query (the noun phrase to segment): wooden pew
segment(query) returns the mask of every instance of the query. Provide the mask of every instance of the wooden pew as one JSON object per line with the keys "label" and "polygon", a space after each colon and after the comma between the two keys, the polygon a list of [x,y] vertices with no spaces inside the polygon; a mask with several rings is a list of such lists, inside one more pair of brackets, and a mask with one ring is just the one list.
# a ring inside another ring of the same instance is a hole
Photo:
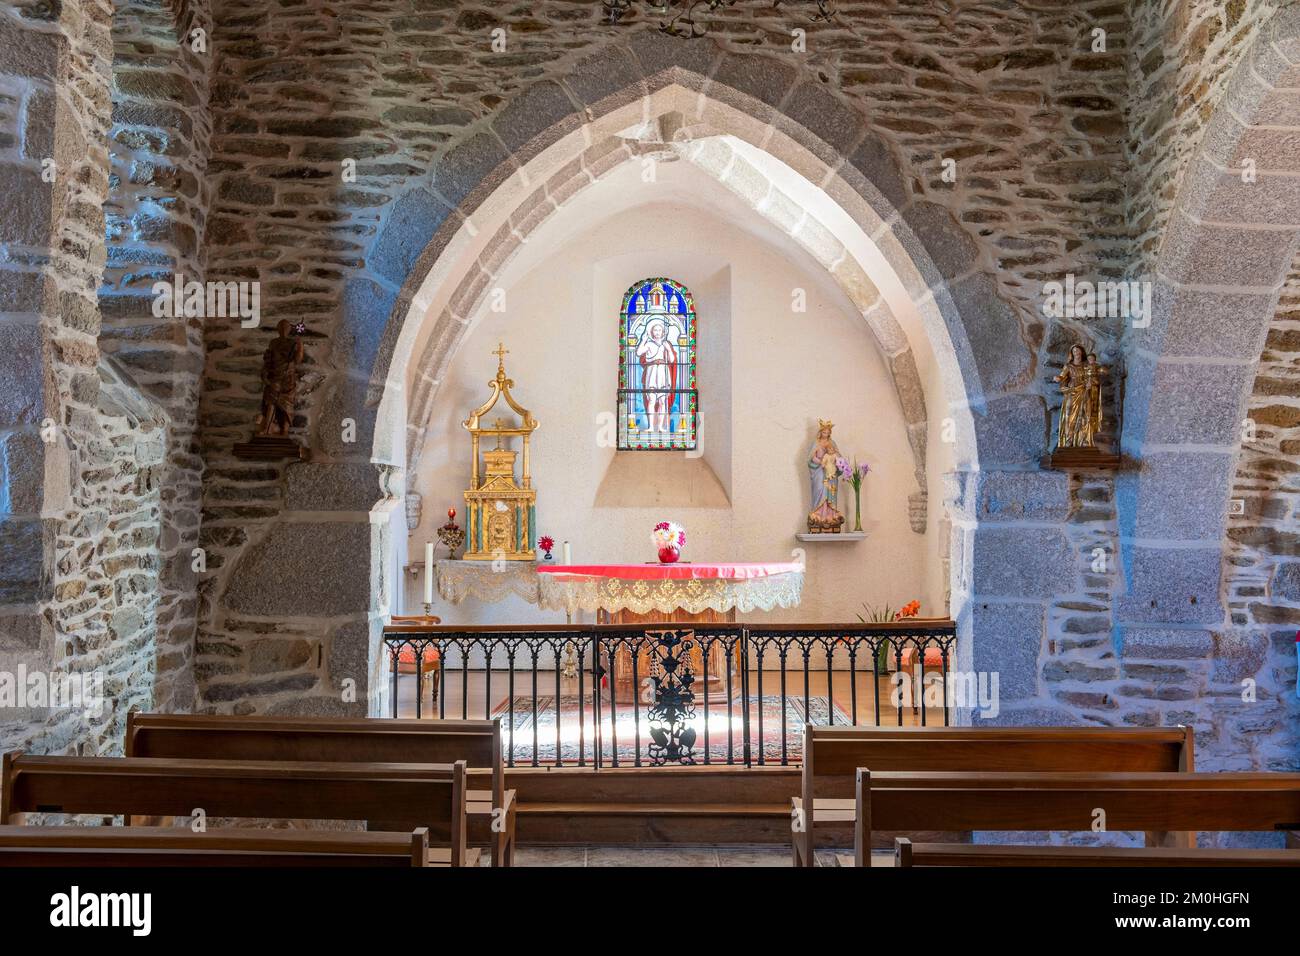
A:
{"label": "wooden pew", "polygon": [[1091,831],[1097,809],[1105,812],[1106,831],[1268,831],[1300,828],[1300,773],[1025,773],[879,772],[861,767],[856,782],[855,864],[867,866],[873,830],[914,831],[919,829]]}
{"label": "wooden pew", "polygon": [[895,866],[900,867],[1276,867],[1300,867],[1300,851],[1283,849],[1189,849],[1165,847],[1126,848],[1073,846],[1010,846],[926,843],[912,843],[908,838],[896,838]]}
{"label": "wooden pew", "polygon": [[218,829],[196,833],[187,828],[137,827],[16,826],[0,825],[0,867],[103,867],[126,866],[169,867],[419,867],[448,865],[449,849],[430,851],[428,828],[418,828],[410,833],[390,833],[284,830]]}
{"label": "wooden pew", "polygon": [[17,816],[30,812],[72,814],[190,817],[199,809],[208,817],[367,821],[381,816],[409,819],[428,829],[432,841],[446,845],[446,853],[431,855],[430,863],[454,866],[477,866],[479,851],[466,848],[466,768],[463,760],[447,766],[429,764],[236,761],[38,756],[10,752],[3,757],[3,783],[0,787],[0,824],[23,822]]}
{"label": "wooden pew", "polygon": [[[1044,727],[1019,728],[985,727],[910,727],[905,728],[805,726],[800,796],[793,799],[792,817],[803,826],[792,828],[794,866],[812,866],[815,828],[850,830],[856,821],[854,779],[859,766],[882,771],[1075,771],[1189,772],[1194,770],[1193,731],[1188,727],[1160,728]],[[1190,837],[1152,834],[1149,840],[1189,845]]]}
{"label": "wooden pew", "polygon": [[[324,719],[152,714],[128,713],[126,756],[234,760],[378,762],[447,764],[463,759],[469,769],[490,772],[490,790],[468,790],[469,842],[491,846],[492,866],[510,866],[513,862],[517,808],[516,791],[506,790],[500,720],[442,720],[379,718]],[[419,822],[389,816],[370,822],[375,828],[408,830]]]}

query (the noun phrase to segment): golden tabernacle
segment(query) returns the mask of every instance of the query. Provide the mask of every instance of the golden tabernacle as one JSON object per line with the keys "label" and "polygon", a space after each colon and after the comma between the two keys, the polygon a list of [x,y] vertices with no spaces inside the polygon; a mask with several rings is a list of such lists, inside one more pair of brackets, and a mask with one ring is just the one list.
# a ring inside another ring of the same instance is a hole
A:
{"label": "golden tabernacle", "polygon": [[[472,441],[471,487],[464,493],[467,515],[465,560],[535,561],[536,523],[536,492],[531,488],[530,465],[530,435],[539,425],[529,411],[516,402],[511,393],[514,383],[506,375],[503,358],[509,352],[500,344],[494,353],[499,359],[496,375],[489,383],[492,393],[485,403],[473,411],[463,425],[470,433]],[[490,425],[481,425],[481,420],[502,398],[518,417],[518,424],[512,424],[499,417]],[[515,476],[516,451],[503,446],[503,439],[522,437],[522,474],[517,484]],[[495,447],[483,452],[480,470],[480,440],[482,436],[496,437]]]}

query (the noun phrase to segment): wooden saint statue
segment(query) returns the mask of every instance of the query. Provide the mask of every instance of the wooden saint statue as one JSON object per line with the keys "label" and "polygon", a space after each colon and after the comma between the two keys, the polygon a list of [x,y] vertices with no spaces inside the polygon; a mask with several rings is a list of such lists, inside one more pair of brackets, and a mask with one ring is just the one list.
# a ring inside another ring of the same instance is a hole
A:
{"label": "wooden saint statue", "polygon": [[282,319],[277,325],[278,336],[268,346],[264,353],[261,377],[263,392],[257,434],[265,436],[287,437],[295,410],[298,384],[297,367],[304,359],[304,347],[301,339],[290,337],[291,323]]}
{"label": "wooden saint statue", "polygon": [[308,459],[311,454],[288,436],[296,408],[298,381],[298,365],[304,361],[305,353],[303,340],[290,332],[302,333],[302,325],[294,326],[287,319],[277,323],[277,337],[270,342],[264,353],[261,372],[262,396],[253,437],[250,442],[235,444],[234,451],[236,457],[259,460],[289,458]]}

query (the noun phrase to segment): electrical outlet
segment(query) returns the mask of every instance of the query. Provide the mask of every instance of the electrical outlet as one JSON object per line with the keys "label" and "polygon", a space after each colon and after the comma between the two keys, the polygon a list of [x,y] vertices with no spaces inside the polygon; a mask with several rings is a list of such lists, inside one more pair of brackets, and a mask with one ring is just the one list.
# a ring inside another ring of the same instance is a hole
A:
{"label": "electrical outlet", "polygon": [[1245,499],[1235,498],[1229,500],[1229,508],[1228,512],[1229,516],[1243,516],[1245,513]]}

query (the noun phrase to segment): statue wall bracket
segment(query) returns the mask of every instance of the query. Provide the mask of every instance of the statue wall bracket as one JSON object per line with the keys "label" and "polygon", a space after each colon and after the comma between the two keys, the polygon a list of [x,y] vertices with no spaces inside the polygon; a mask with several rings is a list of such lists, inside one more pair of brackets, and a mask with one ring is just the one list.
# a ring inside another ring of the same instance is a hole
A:
{"label": "statue wall bracket", "polygon": [[1120,455],[1096,448],[1067,448],[1055,450],[1041,462],[1044,468],[1073,472],[1080,471],[1119,471],[1124,461]]}
{"label": "statue wall bracket", "polygon": [[265,461],[290,459],[300,461],[311,461],[311,450],[302,446],[292,438],[257,435],[247,442],[236,443],[233,448],[233,456],[240,459]]}

